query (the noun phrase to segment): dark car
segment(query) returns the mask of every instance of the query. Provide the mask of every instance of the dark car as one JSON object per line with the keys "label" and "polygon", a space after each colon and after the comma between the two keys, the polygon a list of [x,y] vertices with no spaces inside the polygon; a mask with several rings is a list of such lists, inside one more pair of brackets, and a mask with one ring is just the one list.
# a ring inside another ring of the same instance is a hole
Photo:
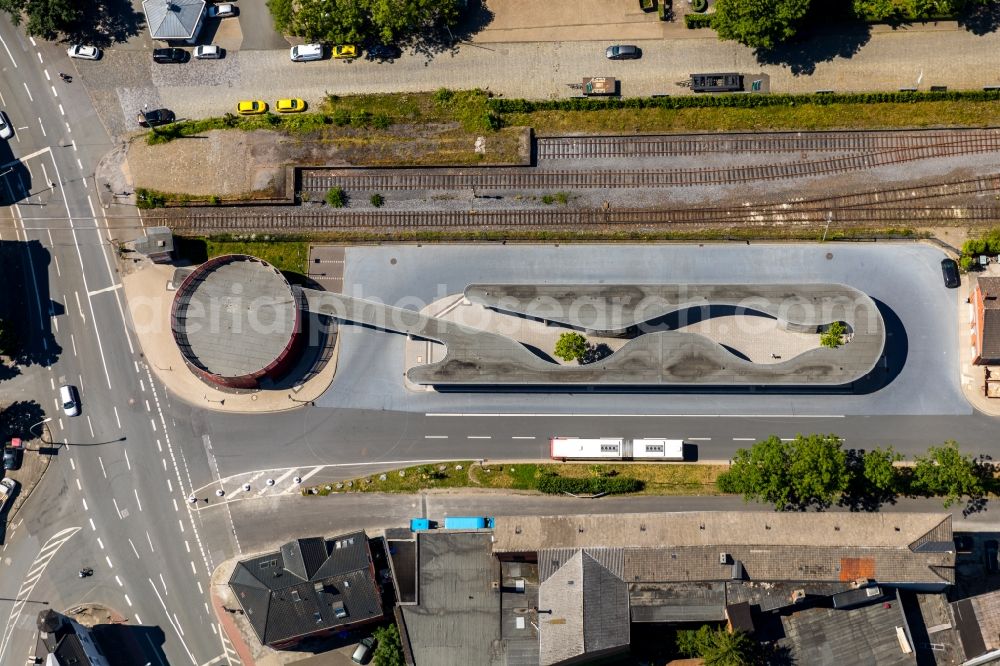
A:
{"label": "dark car", "polygon": [[642,52],[637,46],[631,45],[613,45],[606,48],[606,57],[611,60],[618,60],[637,59],[641,58]]}
{"label": "dark car", "polygon": [[189,55],[184,49],[178,48],[158,48],[153,50],[153,58],[154,62],[163,64],[168,63],[182,63],[187,61]]}
{"label": "dark car", "polygon": [[371,46],[366,49],[367,58],[371,60],[390,61],[397,59],[402,55],[401,49],[393,45],[378,44]]}
{"label": "dark car", "polygon": [[988,573],[996,573],[1000,568],[1000,563],[998,563],[998,551],[1000,551],[1000,545],[997,540],[991,539],[984,542],[984,555],[985,565]]}
{"label": "dark car", "polygon": [[137,120],[140,126],[145,127],[152,127],[167,124],[175,121],[175,114],[171,111],[167,109],[157,109],[146,112],[141,112],[137,114]]}
{"label": "dark car", "polygon": [[960,284],[959,272],[957,263],[951,259],[944,259],[941,263],[942,270],[945,286],[948,288],[957,288]]}
{"label": "dark car", "polygon": [[5,447],[3,453],[3,468],[8,471],[20,469],[23,457],[23,448]]}

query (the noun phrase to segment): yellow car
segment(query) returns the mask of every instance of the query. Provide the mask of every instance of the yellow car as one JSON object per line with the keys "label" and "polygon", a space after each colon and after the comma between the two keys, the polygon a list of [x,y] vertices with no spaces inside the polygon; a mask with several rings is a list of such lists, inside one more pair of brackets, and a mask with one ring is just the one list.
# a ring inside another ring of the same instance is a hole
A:
{"label": "yellow car", "polygon": [[333,47],[332,55],[336,59],[352,59],[358,57],[358,49],[356,45],[337,45]]}
{"label": "yellow car", "polygon": [[295,98],[290,98],[288,99],[279,99],[276,103],[276,111],[280,113],[295,113],[304,111],[306,108],[306,104],[303,99]]}
{"label": "yellow car", "polygon": [[266,102],[259,100],[245,100],[239,102],[237,109],[239,115],[250,115],[263,114],[268,110],[268,106]]}

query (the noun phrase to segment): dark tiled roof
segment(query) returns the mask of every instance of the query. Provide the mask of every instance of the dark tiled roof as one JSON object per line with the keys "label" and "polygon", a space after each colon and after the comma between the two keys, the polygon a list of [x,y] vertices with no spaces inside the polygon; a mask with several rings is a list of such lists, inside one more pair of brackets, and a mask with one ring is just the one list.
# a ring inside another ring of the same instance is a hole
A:
{"label": "dark tiled roof", "polygon": [[876,604],[848,611],[819,608],[803,610],[781,618],[785,636],[778,644],[789,650],[789,663],[817,666],[867,665],[880,666],[913,665],[917,663],[913,652],[907,654],[902,651],[896,628],[905,626],[901,603],[895,602],[888,604]]}
{"label": "dark tiled roof", "polygon": [[709,583],[694,582],[696,583],[642,583],[629,585],[629,600],[632,622],[720,622],[725,620],[726,592],[726,584],[721,582]]}
{"label": "dark tiled roof", "polygon": [[499,568],[491,553],[491,535],[487,532],[466,532],[430,531],[417,534],[417,604],[400,606],[415,663],[419,665],[443,666],[498,665],[507,662],[500,633],[501,593],[492,587],[492,582],[499,580]]}
{"label": "dark tiled roof", "polygon": [[262,643],[273,644],[343,625],[351,625],[379,618],[383,615],[380,592],[372,576],[368,543],[363,531],[327,540],[319,538],[300,539],[283,545],[279,551],[259,556],[239,563],[230,579],[230,586]]}

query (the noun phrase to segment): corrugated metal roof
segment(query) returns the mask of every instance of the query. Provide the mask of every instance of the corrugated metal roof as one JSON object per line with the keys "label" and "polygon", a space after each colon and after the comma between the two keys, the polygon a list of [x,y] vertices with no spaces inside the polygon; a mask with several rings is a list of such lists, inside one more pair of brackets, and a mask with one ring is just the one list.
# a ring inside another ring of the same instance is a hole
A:
{"label": "corrugated metal roof", "polygon": [[152,38],[162,40],[170,40],[191,39],[204,11],[206,4],[205,0],[144,0],[143,9],[146,16],[146,22]]}

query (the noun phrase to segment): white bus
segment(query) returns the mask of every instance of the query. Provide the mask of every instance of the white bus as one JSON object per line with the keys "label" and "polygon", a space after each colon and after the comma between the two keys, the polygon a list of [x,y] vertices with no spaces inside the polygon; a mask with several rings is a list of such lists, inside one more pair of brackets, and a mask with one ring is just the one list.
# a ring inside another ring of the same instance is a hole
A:
{"label": "white bus", "polygon": [[550,441],[550,458],[557,460],[619,460],[684,461],[684,440],[643,438],[637,439],[554,437]]}

